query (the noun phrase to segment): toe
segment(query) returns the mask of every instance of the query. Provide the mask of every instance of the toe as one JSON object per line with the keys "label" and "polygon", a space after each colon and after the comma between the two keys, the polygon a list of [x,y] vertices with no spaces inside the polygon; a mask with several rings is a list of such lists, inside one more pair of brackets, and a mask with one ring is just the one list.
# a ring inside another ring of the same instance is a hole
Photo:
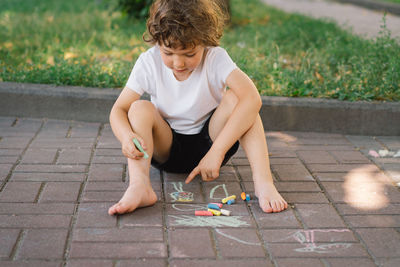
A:
{"label": "toe", "polygon": [[262,209],[264,212],[269,213],[273,212],[273,209],[270,204],[269,201],[265,200],[261,207],[262,207]]}
{"label": "toe", "polygon": [[110,215],[114,215],[118,212],[117,211],[116,209],[119,204],[118,202],[117,204],[115,204],[109,208],[108,213]]}

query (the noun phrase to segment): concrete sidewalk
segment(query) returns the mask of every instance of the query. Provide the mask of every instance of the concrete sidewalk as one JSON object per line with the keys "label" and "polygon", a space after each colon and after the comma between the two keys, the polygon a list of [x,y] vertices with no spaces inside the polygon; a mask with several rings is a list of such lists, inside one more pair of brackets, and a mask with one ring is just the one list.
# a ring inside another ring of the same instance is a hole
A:
{"label": "concrete sidewalk", "polygon": [[[261,0],[265,3],[288,12],[294,13],[298,13],[316,18],[320,18],[332,20],[336,22],[345,29],[352,29],[353,33],[361,35],[370,38],[377,37],[383,24],[382,21],[384,13],[380,11],[371,10],[366,8],[350,4],[324,0]],[[400,16],[396,16],[391,14],[387,14],[386,19],[387,28],[391,31],[391,36],[395,38],[400,37]]]}
{"label": "concrete sidewalk", "polygon": [[[385,137],[359,136],[305,132],[266,132],[272,168],[277,187],[290,204],[289,210],[276,214],[263,214],[255,200],[249,165],[242,150],[237,153],[215,182],[203,183],[196,179],[188,186],[183,183],[184,176],[151,170],[151,180],[159,200],[153,207],[145,208],[124,216],[109,216],[106,211],[110,205],[119,200],[127,186],[128,178],[126,162],[120,151],[120,145],[111,132],[109,124],[56,120],[7,117],[0,117],[0,266],[211,266],[400,266],[400,194],[396,184],[400,179],[400,157],[373,158],[367,154],[371,150],[387,149],[394,152],[400,149],[400,136]],[[233,212],[232,217],[194,217],[194,209],[205,209],[206,203],[219,201],[227,195],[239,195],[243,191],[250,193],[253,199],[248,203],[239,200],[235,205],[225,207]]]}

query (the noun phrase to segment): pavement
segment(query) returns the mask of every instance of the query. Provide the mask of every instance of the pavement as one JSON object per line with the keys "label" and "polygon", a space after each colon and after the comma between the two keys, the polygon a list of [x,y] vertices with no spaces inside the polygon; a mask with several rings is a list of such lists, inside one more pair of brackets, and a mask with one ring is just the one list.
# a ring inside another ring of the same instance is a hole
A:
{"label": "pavement", "polygon": [[[380,7],[384,8],[382,1],[372,0],[341,0],[339,2],[324,0],[261,0],[266,4],[291,13],[298,13],[320,19],[337,22],[342,27],[366,38],[373,38],[378,36],[381,29],[384,13]],[[387,29],[389,29],[393,38],[400,38],[400,16],[388,13],[386,17],[386,21]],[[396,8],[396,11],[400,13],[400,5],[392,4],[391,3],[392,9]],[[349,3],[341,3],[344,2],[351,2],[359,4],[363,4],[369,6],[370,8],[363,7]],[[390,8],[386,9],[390,11]]]}
{"label": "pavement", "polygon": [[[306,132],[271,131],[265,133],[268,141],[271,165],[277,188],[290,204],[289,209],[281,213],[267,214],[261,211],[256,200],[249,165],[242,148],[222,169],[220,178],[213,182],[203,183],[197,178],[188,185],[184,184],[185,176],[151,170],[151,181],[159,199],[154,206],[140,209],[130,214],[119,216],[108,216],[107,208],[120,199],[127,186],[128,178],[126,161],[121,152],[119,143],[113,135],[109,124],[47,119],[0,117],[0,266],[236,266],[400,266],[400,193],[396,183],[400,181],[400,158],[389,156],[376,158],[369,155],[370,150],[400,151],[400,136],[362,136]],[[235,204],[224,208],[232,211],[232,217],[196,217],[193,210],[204,210],[208,202],[217,202],[229,195],[239,195],[243,190],[253,197],[249,202],[238,200]]]}

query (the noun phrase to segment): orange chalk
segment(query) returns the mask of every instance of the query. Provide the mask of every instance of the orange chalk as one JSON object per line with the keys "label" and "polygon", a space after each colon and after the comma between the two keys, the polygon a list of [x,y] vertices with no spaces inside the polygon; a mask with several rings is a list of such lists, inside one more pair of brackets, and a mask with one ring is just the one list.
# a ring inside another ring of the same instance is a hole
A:
{"label": "orange chalk", "polygon": [[246,193],[244,192],[242,192],[241,195],[242,200],[246,200]]}

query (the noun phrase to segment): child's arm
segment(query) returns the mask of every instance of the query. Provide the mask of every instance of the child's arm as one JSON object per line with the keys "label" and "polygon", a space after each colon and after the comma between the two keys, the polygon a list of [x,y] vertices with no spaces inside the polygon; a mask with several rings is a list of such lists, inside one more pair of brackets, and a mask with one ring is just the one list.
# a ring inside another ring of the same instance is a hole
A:
{"label": "child's arm", "polygon": [[144,149],[146,148],[140,136],[135,135],[132,129],[128,119],[128,112],[130,107],[132,103],[140,98],[140,95],[135,92],[129,88],[125,87],[114,104],[110,113],[110,124],[114,134],[120,142],[122,146],[122,150],[124,155],[129,158],[134,158],[135,155],[139,156],[143,156],[143,153],[139,152],[135,147],[133,140],[134,137],[138,138]]}
{"label": "child's arm", "polygon": [[217,137],[208,153],[203,158],[195,169],[191,172],[186,181],[186,183],[190,182],[197,174],[201,174],[205,180],[204,174],[212,174],[212,178],[217,178],[219,174],[219,168],[226,153],[229,149],[254,123],[262,104],[261,98],[255,85],[247,75],[239,69],[235,69],[228,77],[226,81],[227,85],[233,92],[239,100],[227,122]]}

